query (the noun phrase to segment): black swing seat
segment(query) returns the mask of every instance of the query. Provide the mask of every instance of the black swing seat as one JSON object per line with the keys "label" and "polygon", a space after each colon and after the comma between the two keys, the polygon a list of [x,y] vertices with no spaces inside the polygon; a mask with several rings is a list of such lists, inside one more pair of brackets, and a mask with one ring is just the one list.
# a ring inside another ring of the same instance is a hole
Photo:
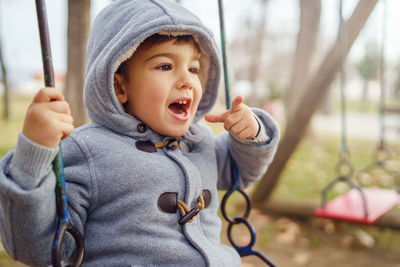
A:
{"label": "black swing seat", "polygon": [[376,188],[364,188],[360,190],[360,188],[353,188],[346,193],[337,197],[326,203],[321,207],[316,209],[314,212],[315,216],[364,224],[373,224],[386,213],[396,206],[400,201],[400,194],[395,190]]}

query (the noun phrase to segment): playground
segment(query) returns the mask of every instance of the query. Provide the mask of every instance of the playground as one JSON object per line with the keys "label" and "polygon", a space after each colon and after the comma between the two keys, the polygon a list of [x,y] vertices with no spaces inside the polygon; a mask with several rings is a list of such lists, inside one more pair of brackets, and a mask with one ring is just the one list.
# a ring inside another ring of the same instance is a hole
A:
{"label": "playground", "polygon": [[[225,65],[225,81],[219,89],[223,92],[211,113],[224,112],[231,96],[244,95],[246,104],[263,109],[273,115],[281,130],[281,140],[274,159],[266,173],[253,185],[243,190],[235,186],[234,177],[231,189],[218,195],[223,204],[219,214],[223,222],[221,237],[223,243],[236,248],[242,257],[242,267],[266,266],[260,253],[280,267],[356,267],[373,266],[400,267],[400,120],[400,54],[388,54],[389,38],[395,33],[389,31],[387,13],[395,2],[388,0],[356,0],[351,7],[338,0],[334,11],[337,29],[334,35],[323,42],[325,32],[318,33],[319,24],[328,14],[326,4],[319,0],[299,1],[298,34],[288,37],[289,33],[277,32],[265,21],[264,14],[275,5],[284,5],[272,0],[255,0],[242,19],[251,26],[251,31],[238,31],[234,38],[226,38],[223,26],[219,29],[222,41],[221,48],[224,60],[229,59],[229,69]],[[16,147],[18,135],[24,124],[25,114],[32,100],[31,90],[18,83],[8,83],[3,77],[0,95],[4,96],[0,113],[0,159]],[[66,96],[72,104],[74,120],[79,126],[87,122],[82,105],[77,104],[83,81],[72,86],[80,88]],[[82,62],[74,61],[68,67],[69,74],[56,81],[64,86],[71,86],[67,81],[74,71],[81,73]],[[0,246],[0,266],[20,267],[24,265],[11,259]],[[225,130],[221,124],[212,124],[203,120],[217,135]],[[182,0],[177,2],[196,13],[197,5]],[[38,90],[42,85],[44,74],[29,84]],[[223,25],[223,7],[219,6],[220,25]],[[288,49],[283,45],[289,41],[297,44]],[[232,11],[237,3],[227,7],[226,12]],[[81,40],[75,48],[82,47],[86,40]],[[245,54],[243,48],[252,45]],[[232,26],[227,24],[228,34]],[[228,72],[232,75],[229,83]]]}

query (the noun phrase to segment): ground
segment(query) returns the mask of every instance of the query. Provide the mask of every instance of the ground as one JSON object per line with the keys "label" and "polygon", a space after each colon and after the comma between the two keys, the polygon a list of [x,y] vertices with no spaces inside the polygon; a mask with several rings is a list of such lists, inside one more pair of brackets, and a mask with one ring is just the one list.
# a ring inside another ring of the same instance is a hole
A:
{"label": "ground", "polygon": [[[390,235],[386,241],[379,240],[375,240],[371,247],[367,247],[368,241],[362,244],[350,233],[354,232],[355,226],[345,223],[333,223],[332,221],[313,218],[308,220],[303,220],[278,216],[271,216],[262,214],[256,210],[253,210],[249,219],[255,227],[257,231],[257,242],[254,249],[261,252],[266,255],[280,267],[365,267],[373,266],[400,267],[400,257],[398,239],[399,233],[386,229],[375,229],[382,235]],[[266,266],[257,256],[249,256],[242,258],[243,262],[242,267],[251,267]],[[4,251],[0,255],[0,267],[23,267],[24,265],[14,262],[7,257]],[[240,233],[242,229],[238,229],[238,233],[233,227],[233,235],[240,234],[239,238],[234,238],[235,242],[242,246],[248,243],[246,239],[248,235],[246,232]],[[223,242],[228,243],[225,232],[226,226],[225,224],[222,236]],[[358,230],[362,231],[370,228],[356,227]],[[397,238],[397,241],[390,238]],[[386,242],[390,244],[383,244]]]}
{"label": "ground", "polygon": [[[318,218],[302,219],[288,218],[274,215],[270,216],[262,214],[257,211],[253,211],[249,219],[255,227],[258,233],[262,234],[260,241],[255,244],[255,249],[265,254],[279,266],[284,267],[358,267],[378,266],[393,267],[400,267],[399,240],[399,232],[387,229],[377,228],[369,226],[360,226],[342,222],[335,222],[328,220]],[[242,267],[266,266],[257,256],[249,256],[242,258],[243,262]],[[249,243],[245,240],[239,239],[234,242],[245,242],[241,244],[242,246]],[[249,235],[245,233],[240,236],[245,237]],[[223,233],[222,238],[227,241]],[[269,237],[264,236],[269,233]],[[380,235],[380,239],[375,237]]]}

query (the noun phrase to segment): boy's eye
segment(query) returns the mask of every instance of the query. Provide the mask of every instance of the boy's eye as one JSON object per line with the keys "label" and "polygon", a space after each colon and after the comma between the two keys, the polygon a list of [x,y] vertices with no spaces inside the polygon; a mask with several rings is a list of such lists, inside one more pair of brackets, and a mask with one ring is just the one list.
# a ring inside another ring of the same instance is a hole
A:
{"label": "boy's eye", "polygon": [[194,74],[199,74],[200,70],[199,68],[193,67],[194,68],[189,68],[189,71]]}
{"label": "boy's eye", "polygon": [[157,66],[156,69],[162,70],[165,71],[173,69],[171,68],[173,67],[169,64],[162,64],[164,65]]}

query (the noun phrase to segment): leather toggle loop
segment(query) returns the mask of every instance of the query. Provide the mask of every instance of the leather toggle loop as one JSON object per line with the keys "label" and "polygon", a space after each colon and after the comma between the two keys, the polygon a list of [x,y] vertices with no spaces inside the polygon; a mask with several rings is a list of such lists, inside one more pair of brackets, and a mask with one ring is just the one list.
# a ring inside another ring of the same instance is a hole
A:
{"label": "leather toggle loop", "polygon": [[178,209],[182,216],[182,218],[177,222],[181,225],[186,223],[189,222],[189,223],[194,221],[194,217],[203,209],[205,208],[205,204],[203,195],[200,195],[196,207],[190,210],[184,201],[178,200]]}
{"label": "leather toggle loop", "polygon": [[194,218],[200,211],[200,209],[196,207],[194,208],[184,215],[184,216],[177,222],[181,225],[187,222],[193,222]]}
{"label": "leather toggle loop", "polygon": [[161,148],[165,147],[170,150],[175,150],[173,149],[179,148],[179,144],[177,139],[168,139],[167,141],[155,143],[155,147],[157,148]]}
{"label": "leather toggle loop", "polygon": [[[178,208],[178,193],[174,192],[166,192],[162,194],[161,194],[157,202],[158,207],[160,211],[171,214],[175,214],[177,212]],[[208,189],[204,189],[202,193],[203,198],[204,202],[204,208],[206,208],[210,205],[211,201],[211,193]],[[187,211],[183,210],[184,214],[188,213],[190,211],[188,207]],[[180,203],[182,209],[184,204],[186,206],[187,205],[183,202]]]}

